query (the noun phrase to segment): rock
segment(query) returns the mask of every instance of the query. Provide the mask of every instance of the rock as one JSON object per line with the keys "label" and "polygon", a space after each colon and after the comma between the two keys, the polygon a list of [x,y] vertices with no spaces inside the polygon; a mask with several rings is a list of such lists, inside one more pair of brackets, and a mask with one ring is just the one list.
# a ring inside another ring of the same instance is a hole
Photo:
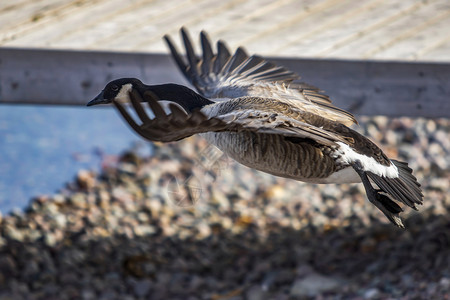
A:
{"label": "rock", "polygon": [[258,300],[267,299],[267,294],[265,290],[260,286],[259,285],[255,285],[253,286],[252,286],[247,290],[245,294],[247,300]]}
{"label": "rock", "polygon": [[152,235],[157,231],[155,227],[151,225],[138,225],[134,227],[133,228],[134,234],[137,236],[148,236]]}
{"label": "rock", "polygon": [[56,194],[52,196],[52,201],[58,205],[62,205],[64,204],[66,200],[64,196],[65,195],[60,194]]}
{"label": "rock", "polygon": [[110,289],[106,289],[106,290],[101,291],[100,295],[97,299],[101,300],[105,300],[118,299],[118,295],[117,294],[114,290]]}
{"label": "rock", "polygon": [[450,290],[450,278],[446,277],[444,277],[440,279],[439,283],[440,287],[448,291]]}
{"label": "rock", "polygon": [[25,278],[29,278],[31,279],[39,274],[39,266],[37,262],[33,260],[29,260],[24,268],[23,272],[22,270],[22,274]]}
{"label": "rock", "polygon": [[55,246],[57,242],[57,238],[56,238],[55,234],[54,234],[50,232],[46,232],[44,236],[44,240],[45,244],[51,247]]}
{"label": "rock", "polygon": [[81,292],[81,299],[84,300],[93,300],[97,299],[97,297],[96,292],[91,289],[87,288],[88,289],[83,289]]}
{"label": "rock", "polygon": [[64,272],[58,276],[60,277],[58,278],[61,283],[65,285],[76,284],[79,280],[78,276],[74,273],[70,272]]}
{"label": "rock", "polygon": [[52,296],[56,296],[58,295],[60,291],[60,287],[57,284],[53,283],[46,283],[41,287],[43,292],[47,297]]}
{"label": "rock", "polygon": [[371,288],[367,290],[366,290],[363,295],[364,299],[373,299],[378,297],[380,293],[379,289],[375,288]]}
{"label": "rock", "polygon": [[16,262],[12,256],[8,254],[4,254],[0,255],[0,273],[7,275],[12,277],[16,275],[18,271]]}
{"label": "rock", "polygon": [[189,287],[189,291],[194,292],[196,292],[202,288],[205,284],[205,280],[202,277],[195,275],[190,279]]}
{"label": "rock", "polygon": [[315,274],[315,272],[313,268],[308,264],[301,264],[297,267],[296,272],[297,277],[301,277],[301,278],[309,276]]}
{"label": "rock", "polygon": [[18,241],[23,241],[25,237],[24,232],[18,228],[17,228],[14,226],[4,226],[5,236],[11,239]]}
{"label": "rock", "polygon": [[291,287],[290,294],[292,296],[316,296],[321,293],[330,291],[336,289],[342,285],[343,281],[339,279],[332,277],[328,277],[315,273],[316,274],[311,274],[306,277],[295,280]]}
{"label": "rock", "polygon": [[[14,279],[9,282],[9,283],[11,291],[15,294],[22,294],[22,295],[26,294],[29,290],[29,289],[26,283],[24,282],[19,281],[15,279]],[[22,297],[18,297],[19,299]]]}
{"label": "rock", "polygon": [[139,280],[134,283],[133,290],[134,294],[138,297],[144,297],[148,295],[150,291],[153,286],[153,282],[149,279],[142,279],[144,280]]}
{"label": "rock", "polygon": [[90,171],[84,170],[80,170],[77,175],[76,181],[79,188],[85,190],[92,189],[96,184],[96,178],[94,173]]}
{"label": "rock", "polygon": [[72,195],[71,196],[69,199],[70,203],[76,207],[82,209],[87,207],[86,198],[84,194],[82,193],[76,193]]}
{"label": "rock", "polygon": [[53,218],[55,222],[57,227],[60,228],[65,228],[67,223],[67,219],[65,215],[61,213],[56,213]]}

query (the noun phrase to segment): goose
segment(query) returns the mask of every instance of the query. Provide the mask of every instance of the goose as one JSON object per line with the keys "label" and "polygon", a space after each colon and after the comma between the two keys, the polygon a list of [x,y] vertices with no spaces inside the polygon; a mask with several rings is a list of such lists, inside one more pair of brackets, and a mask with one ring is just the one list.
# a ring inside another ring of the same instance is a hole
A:
{"label": "goose", "polygon": [[[92,105],[112,103],[135,132],[149,141],[172,142],[197,134],[202,136],[234,160],[248,167],[274,175],[305,182],[321,184],[330,183],[362,183],[369,201],[373,204],[395,225],[404,228],[400,215],[403,210],[397,201],[417,210],[417,204],[423,204],[423,195],[418,182],[407,163],[388,158],[380,148],[367,138],[349,127],[358,123],[352,114],[333,105],[330,99],[314,86],[299,81],[299,75],[281,66],[276,65],[257,55],[249,56],[241,46],[232,55],[224,42],[219,40],[215,52],[206,31],[200,32],[201,56],[197,56],[187,30],[183,27],[180,31],[187,57],[182,57],[168,34],[164,37],[175,63],[197,92],[185,86],[172,83],[157,85],[147,85],[135,78],[121,78],[109,82],[97,97],[86,105]],[[151,119],[142,103],[147,103],[154,115]],[[131,104],[131,109],[135,111],[135,118],[128,111],[125,104]]]}

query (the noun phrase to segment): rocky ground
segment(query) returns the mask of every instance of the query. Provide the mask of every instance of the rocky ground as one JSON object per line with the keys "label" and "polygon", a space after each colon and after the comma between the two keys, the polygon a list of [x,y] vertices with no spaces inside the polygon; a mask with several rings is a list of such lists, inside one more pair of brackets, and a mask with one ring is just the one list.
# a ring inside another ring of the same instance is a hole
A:
{"label": "rocky ground", "polygon": [[360,130],[377,142],[389,155],[409,162],[424,189],[425,202],[418,213],[407,208],[403,214],[406,229],[400,229],[388,223],[385,217],[366,200],[362,185],[311,185],[275,177],[237,165],[200,139],[191,139],[178,143],[154,146],[152,157],[140,157],[131,149],[118,158],[105,158],[100,174],[83,170],[58,193],[33,199],[26,211],[0,217],[0,299],[249,299],[450,299],[450,137],[450,121],[402,118],[391,121],[384,117],[362,118]]}

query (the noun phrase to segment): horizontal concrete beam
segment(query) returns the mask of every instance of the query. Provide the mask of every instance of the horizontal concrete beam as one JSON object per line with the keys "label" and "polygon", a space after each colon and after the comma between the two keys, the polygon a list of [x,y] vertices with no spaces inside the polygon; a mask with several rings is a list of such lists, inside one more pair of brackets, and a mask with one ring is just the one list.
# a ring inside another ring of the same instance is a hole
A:
{"label": "horizontal concrete beam", "polygon": [[[172,82],[187,84],[169,56],[164,54],[125,53],[24,49],[0,48],[0,103],[44,104],[67,105],[83,105],[93,98],[109,80],[122,77],[136,77],[149,84]],[[326,91],[336,105],[359,115],[373,115],[425,117],[450,117],[450,64],[364,61],[321,60],[317,59],[292,59],[272,58],[273,61],[299,73],[305,81]]]}

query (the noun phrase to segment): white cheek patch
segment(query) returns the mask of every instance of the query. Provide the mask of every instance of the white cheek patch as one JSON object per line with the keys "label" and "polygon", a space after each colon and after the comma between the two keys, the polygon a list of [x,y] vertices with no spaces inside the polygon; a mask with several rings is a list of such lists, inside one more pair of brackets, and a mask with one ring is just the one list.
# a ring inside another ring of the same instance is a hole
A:
{"label": "white cheek patch", "polygon": [[336,150],[333,156],[336,157],[340,156],[338,162],[344,163],[351,164],[359,160],[362,166],[364,171],[371,172],[379,176],[382,176],[390,178],[397,178],[399,175],[397,167],[391,162],[391,166],[386,166],[379,163],[372,157],[360,154],[353,150],[347,145],[341,142],[336,142],[340,147]]}
{"label": "white cheek patch", "polygon": [[130,83],[129,83],[122,86],[119,92],[115,98],[115,100],[121,103],[130,103],[131,101],[129,96],[129,92],[130,92],[132,88],[132,84]]}

